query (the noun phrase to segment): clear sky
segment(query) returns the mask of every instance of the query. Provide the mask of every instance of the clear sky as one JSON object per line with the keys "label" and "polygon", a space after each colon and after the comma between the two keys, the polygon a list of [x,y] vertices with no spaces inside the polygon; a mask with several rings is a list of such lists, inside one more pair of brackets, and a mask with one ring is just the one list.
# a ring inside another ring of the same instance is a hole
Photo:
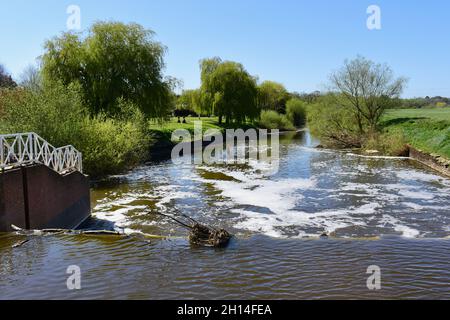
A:
{"label": "clear sky", "polygon": [[[258,76],[260,80],[273,80],[283,83],[290,91],[307,92],[323,89],[330,73],[341,65],[346,58],[352,58],[359,54],[378,62],[388,63],[398,75],[410,78],[408,86],[404,93],[406,97],[432,95],[450,96],[450,1],[442,0],[286,0],[96,0],[0,0],[0,61],[15,78],[42,53],[44,41],[67,30],[66,21],[69,16],[66,12],[68,5],[78,5],[81,10],[81,28],[86,29],[96,20],[113,20],[125,22],[136,22],[157,32],[156,39],[168,47],[166,74],[183,80],[185,89],[198,87],[200,83],[198,61],[206,57],[219,56],[223,59],[241,62],[251,74]],[[381,10],[381,30],[369,30],[365,24],[369,16],[366,12],[369,5],[378,5]]]}

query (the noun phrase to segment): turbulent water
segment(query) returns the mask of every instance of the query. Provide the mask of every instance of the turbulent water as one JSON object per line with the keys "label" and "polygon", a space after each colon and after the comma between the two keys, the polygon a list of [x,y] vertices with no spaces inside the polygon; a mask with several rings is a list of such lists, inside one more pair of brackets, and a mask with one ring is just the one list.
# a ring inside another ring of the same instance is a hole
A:
{"label": "turbulent water", "polygon": [[432,171],[407,159],[365,157],[349,153],[315,149],[314,144],[307,132],[301,132],[296,135],[290,135],[281,140],[279,172],[274,175],[267,175],[263,162],[244,166],[236,165],[194,166],[190,164],[174,165],[170,161],[140,168],[129,174],[118,177],[94,190],[93,196],[95,200],[94,215],[99,218],[114,222],[116,228],[132,231],[166,234],[173,226],[168,221],[155,216],[152,212],[172,214],[184,213],[203,221],[228,228],[238,235],[261,234],[276,238],[295,238],[316,237],[326,232],[339,237],[366,237],[393,234],[411,238],[438,238],[450,235],[450,180],[436,174]]}
{"label": "turbulent water", "polygon": [[[307,132],[288,135],[281,139],[279,172],[272,175],[267,174],[264,163],[252,163],[248,165],[176,165],[169,161],[149,164],[122,176],[113,177],[96,185],[92,192],[93,216],[85,228],[114,228],[132,236],[124,238],[65,236],[32,237],[29,242],[18,248],[11,248],[21,237],[10,235],[0,236],[0,298],[196,298],[290,298],[450,298],[450,239],[450,180],[408,159],[366,157],[354,154],[313,148],[316,143]],[[184,237],[186,232],[171,221],[154,213],[186,214],[202,222],[227,229],[236,235],[229,248],[221,250],[191,247]],[[83,289],[75,292],[66,289],[66,267],[73,264],[79,265],[83,273]],[[382,289],[374,292],[366,289],[367,269],[371,265],[378,265],[382,271]],[[167,240],[147,239],[145,234],[170,236]],[[325,231],[331,237],[319,239]]]}

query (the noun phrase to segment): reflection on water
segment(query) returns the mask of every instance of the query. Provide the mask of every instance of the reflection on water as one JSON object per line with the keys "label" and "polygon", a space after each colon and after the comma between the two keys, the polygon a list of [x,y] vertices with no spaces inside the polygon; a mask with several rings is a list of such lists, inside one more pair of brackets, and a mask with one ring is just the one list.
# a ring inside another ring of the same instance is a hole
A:
{"label": "reflection on water", "polygon": [[[93,190],[92,197],[95,218],[86,225],[91,228],[116,228],[134,236],[127,237],[47,236],[30,238],[29,242],[18,248],[11,247],[23,237],[8,234],[0,236],[0,298],[56,298],[151,299],[174,298],[252,299],[349,298],[450,298],[450,253],[449,226],[450,181],[409,160],[401,159],[363,158],[343,152],[314,149],[315,141],[306,133],[286,135],[281,141],[279,173],[269,176],[265,175],[264,164],[253,163],[245,166],[174,165],[166,161],[139,168],[126,175],[114,177],[97,185]],[[186,232],[155,213],[184,213],[204,222],[229,229],[236,235],[229,248],[218,250],[191,247],[183,237]],[[66,270],[69,265],[79,265],[82,271],[82,290],[75,292],[66,289]],[[366,286],[368,265],[379,265],[382,271],[382,290],[370,291]],[[166,240],[148,239],[141,234],[157,234],[174,236]],[[316,239],[325,231],[333,236],[328,239]],[[361,240],[362,237],[381,237],[380,241]]]}

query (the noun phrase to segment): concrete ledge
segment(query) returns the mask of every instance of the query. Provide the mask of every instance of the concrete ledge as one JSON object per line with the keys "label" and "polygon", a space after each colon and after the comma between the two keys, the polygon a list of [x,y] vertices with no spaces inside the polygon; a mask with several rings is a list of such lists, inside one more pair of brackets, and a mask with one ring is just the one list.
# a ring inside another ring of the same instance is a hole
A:
{"label": "concrete ledge", "polygon": [[450,161],[440,156],[427,153],[417,149],[411,146],[407,146],[409,147],[409,156],[413,159],[423,164],[428,166],[437,171],[449,177],[450,177]]}

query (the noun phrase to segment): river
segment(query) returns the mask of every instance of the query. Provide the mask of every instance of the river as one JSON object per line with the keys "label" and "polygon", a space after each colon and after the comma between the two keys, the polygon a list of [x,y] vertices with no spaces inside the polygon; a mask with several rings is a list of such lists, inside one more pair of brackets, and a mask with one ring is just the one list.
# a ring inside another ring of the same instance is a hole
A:
{"label": "river", "polygon": [[[211,165],[173,164],[170,160],[151,163],[124,175],[112,177],[96,184],[92,191],[93,218],[84,227],[93,229],[113,228],[130,235],[126,237],[67,235],[32,236],[28,242],[17,248],[11,247],[24,237],[11,234],[0,235],[0,299],[32,298],[37,299],[167,299],[171,298],[202,299],[351,299],[450,298],[450,180],[411,160],[398,158],[366,157],[345,151],[336,151],[313,148],[318,143],[306,131],[284,135],[280,141],[280,170],[274,175],[266,175],[261,164],[239,165]],[[155,212],[170,214],[186,214],[202,222],[227,229],[235,235],[229,247],[225,249],[191,247],[185,237],[186,231]],[[68,290],[66,268],[76,264],[81,270],[81,290]],[[369,290],[367,286],[367,268],[374,265],[381,269],[381,290]],[[164,239],[147,238],[146,234],[168,236]],[[325,231],[327,238],[320,237]]]}

